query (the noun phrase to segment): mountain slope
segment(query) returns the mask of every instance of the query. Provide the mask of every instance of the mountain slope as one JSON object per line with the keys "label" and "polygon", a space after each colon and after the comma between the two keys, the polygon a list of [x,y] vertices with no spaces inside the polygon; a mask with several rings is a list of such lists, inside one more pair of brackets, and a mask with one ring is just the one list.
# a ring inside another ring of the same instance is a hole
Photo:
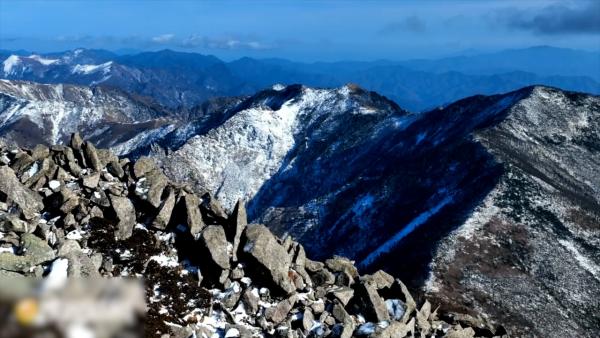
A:
{"label": "mountain slope", "polygon": [[103,146],[112,146],[130,138],[147,129],[153,129],[168,122],[162,117],[167,115],[163,109],[146,103],[120,91],[112,89],[97,87],[92,88],[72,85],[47,85],[30,82],[0,80],[0,135],[26,146],[32,146],[38,143],[53,144],[65,142],[72,132],[80,130],[89,138],[94,140]]}
{"label": "mountain slope", "polygon": [[[280,235],[289,234],[298,239],[315,258],[338,254],[354,257],[361,268],[368,270],[385,267],[418,288],[427,281],[427,291],[446,307],[467,311],[475,303],[477,310],[503,322],[517,335],[564,336],[588,336],[599,329],[597,312],[592,311],[600,289],[598,277],[600,183],[596,168],[600,167],[600,98],[543,87],[529,87],[502,95],[472,97],[420,115],[409,114],[385,98],[352,85],[329,91],[292,86],[262,92],[241,103],[226,122],[205,134],[193,137],[180,149],[166,156],[157,154],[171,177],[194,180],[198,189],[211,191],[230,209],[238,198],[250,199],[249,214],[255,221],[264,222]],[[514,275],[521,279],[518,284],[510,280]],[[577,310],[586,315],[575,316]]]}

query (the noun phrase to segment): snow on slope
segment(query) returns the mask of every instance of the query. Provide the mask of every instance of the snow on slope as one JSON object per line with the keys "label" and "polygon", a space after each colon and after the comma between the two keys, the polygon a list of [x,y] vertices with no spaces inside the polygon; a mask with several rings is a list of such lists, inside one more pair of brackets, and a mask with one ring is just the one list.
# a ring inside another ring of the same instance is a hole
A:
{"label": "snow on slope", "polygon": [[[291,99],[283,104],[278,110],[273,110],[267,106],[253,107],[239,112],[219,127],[210,131],[206,134],[193,137],[180,149],[173,154],[169,160],[189,172],[196,172],[200,185],[209,191],[214,192],[216,197],[220,199],[226,208],[231,209],[238,199],[250,199],[267,180],[279,170],[286,155],[295,145],[294,135],[300,116],[333,96],[332,91],[303,88],[303,94],[297,99]],[[177,168],[170,167],[170,171],[175,172]]]}
{"label": "snow on slope", "polygon": [[156,113],[118,93],[85,87],[69,85],[49,85],[0,79],[0,93],[9,98],[0,112],[0,128],[10,131],[10,126],[24,119],[31,121],[42,131],[47,134],[45,141],[50,144],[59,144],[71,133],[83,128],[106,122],[128,123],[143,122],[155,117]]}
{"label": "snow on slope", "polygon": [[105,63],[96,65],[92,64],[86,64],[82,65],[80,64],[76,64],[73,68],[72,72],[76,74],[91,74],[100,71],[104,73],[105,75],[109,73],[111,69],[112,63],[114,62],[110,61]]}

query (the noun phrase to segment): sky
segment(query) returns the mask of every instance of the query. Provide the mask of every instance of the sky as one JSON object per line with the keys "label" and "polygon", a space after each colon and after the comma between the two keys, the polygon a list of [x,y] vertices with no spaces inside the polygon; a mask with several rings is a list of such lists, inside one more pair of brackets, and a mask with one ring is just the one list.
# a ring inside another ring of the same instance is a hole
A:
{"label": "sky", "polygon": [[169,49],[210,54],[229,60],[245,56],[261,58],[278,57],[301,61],[317,61],[431,58],[542,45],[600,51],[600,1],[578,0],[552,0],[386,1],[177,1],[142,0],[100,1],[54,1],[0,0],[0,49],[48,52],[80,48],[98,48],[124,52],[128,51]]}

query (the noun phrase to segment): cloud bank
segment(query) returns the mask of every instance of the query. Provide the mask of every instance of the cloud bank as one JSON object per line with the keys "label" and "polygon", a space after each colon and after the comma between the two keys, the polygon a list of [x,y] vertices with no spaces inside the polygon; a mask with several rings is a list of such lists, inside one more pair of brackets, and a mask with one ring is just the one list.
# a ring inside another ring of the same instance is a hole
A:
{"label": "cloud bank", "polygon": [[600,34],[600,1],[584,1],[576,3],[578,7],[568,7],[564,5],[553,5],[547,6],[535,11],[528,9],[521,9],[511,8],[501,10],[494,14],[495,19],[500,23],[512,29],[529,31],[539,34],[551,35],[566,34]]}

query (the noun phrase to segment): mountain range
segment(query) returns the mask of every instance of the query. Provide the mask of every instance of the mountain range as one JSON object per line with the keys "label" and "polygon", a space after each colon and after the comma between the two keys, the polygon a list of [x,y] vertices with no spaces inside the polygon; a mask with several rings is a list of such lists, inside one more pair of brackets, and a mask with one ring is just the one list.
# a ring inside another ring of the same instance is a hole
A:
{"label": "mountain range", "polygon": [[250,96],[214,99],[187,110],[185,115],[162,109],[136,96],[117,89],[3,80],[0,84],[2,103],[0,130],[5,137],[24,146],[36,136],[43,143],[62,142],[72,130],[81,129],[85,138],[113,148],[119,155],[152,156],[172,180],[191,183],[192,189],[202,194],[209,192],[230,212],[239,198],[248,202],[248,218],[267,225],[280,236],[291,236],[303,244],[309,256],[319,259],[336,254],[351,257],[364,272],[385,268],[447,309],[487,316],[517,335],[592,337],[589,332],[598,332],[597,301],[600,288],[599,224],[600,196],[600,97],[535,85],[499,95],[469,97],[424,113],[411,113],[384,96],[352,84],[333,89],[320,89],[299,85],[277,85]]}
{"label": "mountain range", "polygon": [[[548,85],[570,90],[600,94],[600,53],[580,51],[550,47],[535,47],[519,50],[508,50],[495,53],[433,60],[309,63],[296,62],[280,59],[258,59],[246,58],[225,62],[213,56],[167,50],[126,55],[119,55],[103,50],[79,49],[60,53],[34,54],[23,51],[0,51],[2,62],[0,77],[15,80],[26,80],[44,83],[66,83],[89,86],[104,85],[151,98],[163,106],[183,112],[213,97],[249,95],[277,83],[287,85],[298,83],[313,87],[338,87],[351,82],[389,97],[406,109],[413,111],[425,111],[470,95],[502,93],[531,85]],[[555,67],[556,63],[569,66]]]}
{"label": "mountain range", "polygon": [[[170,179],[187,185],[201,196],[212,195],[231,213],[239,199],[247,202],[249,220],[266,224],[277,236],[290,236],[302,243],[309,257],[320,260],[338,254],[353,259],[361,271],[372,272],[382,267],[446,310],[486,317],[507,329],[513,336],[592,337],[599,331],[600,267],[600,105],[592,54],[570,69],[549,69],[542,60],[535,68],[523,55],[509,65],[498,54],[432,61],[300,64],[282,60],[242,59],[227,63],[210,56],[164,51],[121,56],[99,50],[78,50],[57,54],[6,53],[0,73],[5,79],[0,80],[0,136],[23,147],[66,142],[75,130],[101,147],[110,147],[116,154],[134,158],[153,157]],[[523,86],[539,79],[558,81],[556,86]],[[572,51],[556,50],[557,57],[568,57]],[[345,80],[358,80],[356,84],[337,85]],[[529,66],[541,74],[524,72]],[[579,92],[567,91],[570,82]],[[589,77],[580,77],[587,66]],[[286,84],[293,79],[304,84]]]}

